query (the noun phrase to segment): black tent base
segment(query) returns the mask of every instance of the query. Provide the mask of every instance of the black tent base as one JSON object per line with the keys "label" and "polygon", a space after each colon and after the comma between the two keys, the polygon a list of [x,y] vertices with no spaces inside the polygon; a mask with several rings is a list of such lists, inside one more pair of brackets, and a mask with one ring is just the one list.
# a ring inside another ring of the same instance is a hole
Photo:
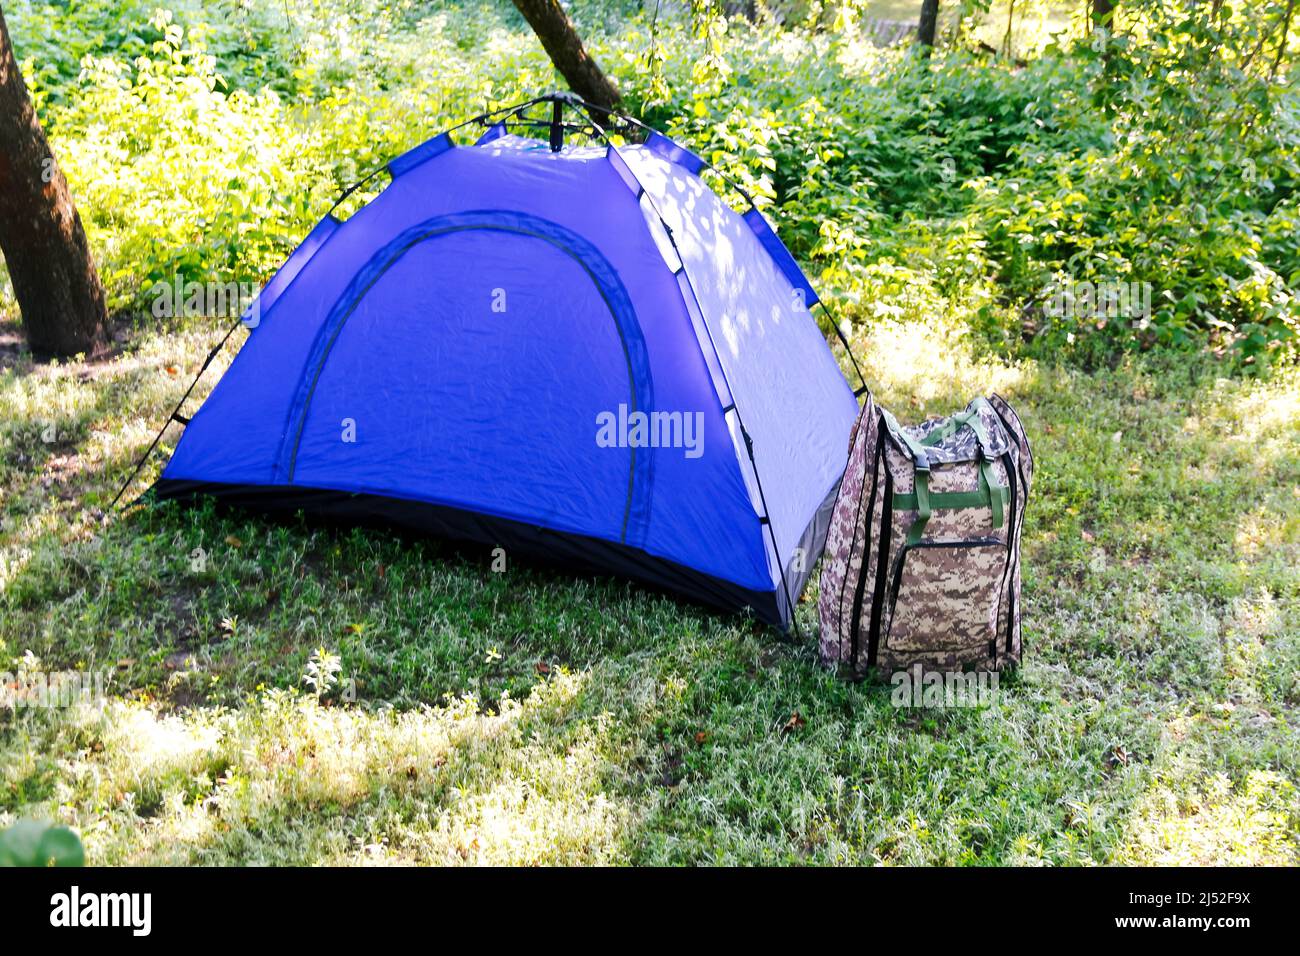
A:
{"label": "black tent base", "polygon": [[[501,547],[512,557],[524,558],[582,573],[630,578],[649,587],[717,609],[752,613],[757,620],[785,631],[790,625],[786,602],[782,593],[755,591],[647,553],[633,547],[573,533],[555,531],[513,520],[420,501],[297,486],[243,485],[163,478],[150,489],[153,497],[160,500],[185,500],[211,496],[218,504],[271,514],[290,515],[298,512],[334,521],[410,531],[445,539]],[[806,531],[804,554],[819,554],[833,500],[833,493]],[[786,575],[797,596],[808,576],[808,569],[791,569]]]}

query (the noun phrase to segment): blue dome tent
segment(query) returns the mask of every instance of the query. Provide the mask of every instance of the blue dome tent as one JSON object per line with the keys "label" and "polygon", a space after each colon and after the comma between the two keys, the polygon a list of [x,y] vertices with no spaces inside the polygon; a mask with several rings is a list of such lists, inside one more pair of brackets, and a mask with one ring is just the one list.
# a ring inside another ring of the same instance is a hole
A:
{"label": "blue dome tent", "polygon": [[[327,214],[265,287],[250,312],[259,318],[229,369],[190,421],[155,488],[158,498],[212,497],[238,505],[398,525],[598,572],[624,575],[717,607],[751,610],[761,619],[783,628],[822,548],[858,404],[809,310],[819,299],[757,208],[736,214],[699,177],[704,161],[656,132],[561,93],[477,118],[487,131],[470,146],[441,134],[386,164],[392,181],[373,199],[344,221]],[[607,133],[620,125],[636,143],[617,146]],[[581,131],[600,144],[570,145]],[[565,123],[566,106],[584,121]]]}

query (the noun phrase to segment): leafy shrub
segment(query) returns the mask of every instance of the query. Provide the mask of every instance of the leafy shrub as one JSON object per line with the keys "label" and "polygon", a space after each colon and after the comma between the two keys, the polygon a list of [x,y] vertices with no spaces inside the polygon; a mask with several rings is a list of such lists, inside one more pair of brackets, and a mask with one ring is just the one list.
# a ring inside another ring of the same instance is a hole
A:
{"label": "leafy shrub", "polygon": [[[1248,365],[1292,353],[1297,322],[1296,101],[1285,74],[1251,67],[1247,59],[1272,42],[1264,26],[1285,7],[1270,3],[1262,15],[1230,3],[1217,21],[1208,6],[1138,4],[1136,24],[1125,36],[1062,37],[1024,67],[956,49],[922,59],[909,51],[868,51],[850,29],[834,37],[787,32],[775,43],[740,30],[727,50],[733,82],[714,91],[693,87],[669,69],[670,100],[653,111],[768,206],[795,254],[844,291],[869,291],[872,264],[891,264],[929,277],[944,295],[960,297],[993,281],[996,293],[979,309],[976,325],[999,347],[1098,361],[1125,350],[1213,347]],[[1141,288],[1152,307],[1132,315],[1085,309],[1050,315],[1054,290],[1078,286]]]}
{"label": "leafy shrub", "polygon": [[[1294,349],[1300,259],[1296,102],[1289,80],[1290,52],[1275,39],[1285,0],[1256,5],[1130,2],[1119,35],[1085,34],[1081,20],[1024,65],[956,45],[924,58],[907,46],[878,50],[858,24],[863,3],[802,5],[781,26],[720,17],[716,6],[697,0],[681,15],[611,0],[584,0],[571,10],[597,58],[620,82],[630,110],[685,142],[753,196],[812,275],[872,316],[913,309],[887,300],[901,275],[939,302],[969,304],[972,324],[997,348],[1101,362],[1127,350],[1212,348],[1241,362],[1265,365]],[[346,186],[390,156],[468,116],[560,84],[535,38],[506,0],[467,3],[366,0],[174,0],[176,13],[146,17],[137,0],[53,4],[44,19],[24,1],[11,20],[61,161],[79,197],[115,306],[131,309],[158,279],[264,279]],[[1061,287],[1107,284],[1148,287],[1151,309],[1137,316],[1045,311]]]}
{"label": "leafy shrub", "polygon": [[[388,158],[416,144],[477,100],[475,91],[492,87],[469,69],[448,68],[434,84],[409,63],[404,67],[406,85],[400,96],[359,85],[335,88],[315,102],[293,103],[267,85],[254,92],[229,88],[206,44],[211,31],[199,24],[188,33],[162,10],[151,21],[160,38],[129,64],[113,58],[86,56],[70,104],[54,113],[54,148],[79,197],[81,212],[98,254],[111,305],[120,309],[144,307],[144,295],[156,282],[265,280],[345,187]],[[448,64],[456,61],[453,35],[439,30],[421,56],[445,53]],[[521,82],[542,80],[519,65],[514,72]],[[513,60],[503,54],[500,62],[508,69]]]}
{"label": "leafy shrub", "polygon": [[266,87],[256,93],[225,90],[199,32],[188,36],[163,12],[153,20],[164,36],[129,66],[113,58],[84,58],[80,95],[59,117],[57,131],[76,131],[57,140],[58,154],[82,198],[82,213],[93,241],[101,250],[102,272],[112,305],[127,305],[158,280],[170,282],[176,274],[192,280],[264,277],[311,222],[311,213],[323,197],[312,195],[301,166],[301,135],[285,128],[281,97]]}
{"label": "leafy shrub", "polygon": [[1033,328],[1050,351],[1066,349],[1087,337],[1092,350],[1198,346],[1206,342],[1231,349],[1246,363],[1270,359],[1293,339],[1300,316],[1292,292],[1297,278],[1295,199],[1298,148],[1296,94],[1270,76],[1250,73],[1238,53],[1252,33],[1187,10],[1185,18],[1150,19],[1141,42],[1118,36],[1104,44],[1077,42],[1052,54],[1053,60],[1077,69],[1088,85],[1058,110],[1058,125],[1073,132],[1105,120],[1099,135],[1065,145],[1049,138],[1031,137],[1012,151],[1014,163],[1000,174],[973,181],[972,225],[984,235],[1009,299],[1033,303],[1055,282],[1149,282],[1155,300],[1150,313],[1122,323],[1092,320],[1038,321]]}
{"label": "leafy shrub", "polygon": [[21,820],[0,831],[0,867],[79,867],[84,865],[85,855],[80,839],[75,832],[64,826],[52,826],[28,820]]}

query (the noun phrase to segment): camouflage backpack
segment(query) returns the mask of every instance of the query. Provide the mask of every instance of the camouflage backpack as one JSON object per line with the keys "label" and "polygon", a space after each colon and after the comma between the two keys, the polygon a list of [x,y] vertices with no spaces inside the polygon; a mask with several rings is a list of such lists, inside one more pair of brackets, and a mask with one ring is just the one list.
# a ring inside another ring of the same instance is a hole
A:
{"label": "camouflage backpack", "polygon": [[1020,658],[1020,535],[1034,463],[1019,417],[1001,397],[976,398],[958,415],[904,428],[869,396],[850,437],[849,460],[832,515],[820,581],[820,652],[823,661],[861,677],[873,666],[887,673],[919,663],[928,669],[999,668]]}

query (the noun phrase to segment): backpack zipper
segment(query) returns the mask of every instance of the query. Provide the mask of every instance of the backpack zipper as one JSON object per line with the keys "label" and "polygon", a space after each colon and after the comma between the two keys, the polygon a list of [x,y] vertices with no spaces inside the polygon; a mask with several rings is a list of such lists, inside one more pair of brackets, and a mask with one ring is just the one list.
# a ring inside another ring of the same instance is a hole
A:
{"label": "backpack zipper", "polygon": [[[1014,631],[1016,596],[1014,586],[1014,577],[1008,583],[1008,604],[1006,649],[1009,655],[1012,650]],[[1023,508],[1016,508],[1013,495],[1012,508],[1016,522],[1010,522],[1008,526],[1008,570],[1013,563],[1013,559],[1017,522],[1023,522]],[[1012,429],[1006,417],[994,406],[990,404],[1007,433],[1014,439],[1019,435],[1025,435],[1025,447],[1028,453],[1030,467],[1032,467],[1033,459],[1027,435],[1024,431],[1022,422],[1019,431]],[[1015,441],[1017,452],[1016,472],[1024,488],[1025,503],[1027,507],[1029,484],[1025,476],[1024,463],[1019,453],[1019,442]],[[1002,403],[1007,404],[1003,398]]]}
{"label": "backpack zipper", "polygon": [[904,569],[906,556],[914,549],[963,548],[985,547],[991,545],[1000,545],[1004,542],[994,537],[983,537],[970,539],[935,541],[923,541],[912,544],[905,544],[896,559],[893,574],[893,582],[890,592],[890,608],[891,624],[901,584],[901,577]]}
{"label": "backpack zipper", "polygon": [[851,644],[850,667],[856,671],[859,646],[859,633],[862,605],[864,599],[867,564],[865,557],[869,551],[871,530],[871,518],[874,511],[874,501],[879,482],[881,466],[885,468],[885,495],[882,499],[882,542],[886,542],[888,538],[889,491],[892,485],[887,462],[884,458],[882,439],[887,429],[882,415],[878,415],[876,451],[873,457],[872,488],[871,496],[867,503],[866,540],[864,544],[864,561],[856,585],[850,620],[850,640]]}

